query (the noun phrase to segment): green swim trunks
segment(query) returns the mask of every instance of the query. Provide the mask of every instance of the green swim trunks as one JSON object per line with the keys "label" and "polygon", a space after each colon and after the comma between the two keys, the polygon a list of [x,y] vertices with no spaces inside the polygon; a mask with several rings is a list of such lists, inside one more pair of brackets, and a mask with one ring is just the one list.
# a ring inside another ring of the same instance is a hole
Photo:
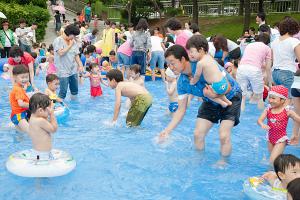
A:
{"label": "green swim trunks", "polygon": [[140,94],[142,95],[137,95],[133,101],[132,100],[132,104],[129,110],[127,115],[126,122],[127,126],[131,126],[131,127],[135,126],[139,126],[141,123],[149,108],[151,107],[152,103],[152,96],[149,94]]}

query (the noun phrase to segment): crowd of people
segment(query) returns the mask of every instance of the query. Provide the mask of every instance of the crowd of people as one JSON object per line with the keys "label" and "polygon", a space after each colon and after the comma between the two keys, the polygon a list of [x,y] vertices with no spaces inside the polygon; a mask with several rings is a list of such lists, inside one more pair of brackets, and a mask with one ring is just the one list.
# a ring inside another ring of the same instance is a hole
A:
{"label": "crowd of people", "polygon": [[[28,134],[33,139],[33,147],[37,155],[51,159],[51,134],[57,130],[57,123],[53,112],[55,103],[62,103],[66,97],[69,88],[73,100],[78,93],[78,86],[87,77],[90,81],[90,95],[95,98],[103,94],[101,84],[115,90],[115,104],[112,124],[117,123],[121,105],[121,96],[128,97],[128,112],[125,123],[129,126],[139,126],[152,104],[152,96],[145,86],[145,76],[150,76],[154,82],[157,77],[157,70],[161,74],[162,84],[165,84],[169,102],[168,110],[172,117],[170,122],[159,135],[159,142],[164,142],[183,118],[192,98],[196,95],[202,103],[199,108],[194,133],[195,148],[204,150],[206,135],[215,123],[220,123],[219,132],[222,159],[219,164],[225,164],[227,158],[231,153],[231,129],[239,124],[241,111],[245,111],[247,98],[259,108],[264,110],[258,120],[258,126],[268,131],[268,147],[270,154],[270,164],[274,166],[275,172],[269,172],[262,176],[274,187],[289,191],[289,195],[296,200],[295,191],[299,192],[300,160],[296,156],[283,154],[287,144],[295,145],[299,143],[300,113],[300,72],[298,64],[300,57],[299,22],[290,17],[286,17],[272,28],[265,23],[265,13],[258,13],[256,20],[259,26],[257,32],[253,27],[245,31],[244,35],[235,42],[219,34],[205,38],[201,33],[197,24],[186,23],[183,29],[182,24],[177,18],[170,18],[164,26],[167,34],[163,35],[159,27],[150,28],[146,19],[140,19],[136,26],[132,24],[117,26],[115,22],[105,21],[105,27],[99,41],[98,36],[97,22],[92,22],[92,15],[89,2],[82,13],[71,23],[64,19],[64,26],[60,27],[60,13],[55,10],[56,28],[58,36],[48,48],[43,43],[37,46],[35,36],[36,22],[27,28],[24,20],[20,19],[20,26],[14,31],[10,30],[8,21],[2,21],[3,30],[0,31],[1,49],[1,58],[8,57],[8,70],[13,88],[10,94],[11,112],[11,120],[18,129]],[[46,74],[47,89],[43,95],[34,84],[34,77]],[[287,126],[289,117],[294,121],[292,136],[290,141],[287,136]],[[265,108],[265,100],[269,101],[269,106]],[[59,94],[55,93],[59,87]],[[40,140],[44,136],[47,140]]]}

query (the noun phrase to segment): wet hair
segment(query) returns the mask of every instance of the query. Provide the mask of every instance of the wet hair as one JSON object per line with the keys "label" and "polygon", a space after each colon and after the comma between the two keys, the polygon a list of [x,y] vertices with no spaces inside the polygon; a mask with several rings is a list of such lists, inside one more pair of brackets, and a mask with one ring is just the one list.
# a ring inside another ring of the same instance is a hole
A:
{"label": "wet hair", "polygon": [[147,30],[149,26],[147,20],[145,18],[141,18],[135,28],[135,30],[142,31],[146,31]]}
{"label": "wet hair", "polygon": [[47,50],[49,52],[54,50],[54,48],[52,44],[50,44]]}
{"label": "wet hair", "polygon": [[31,52],[30,54],[35,60],[37,57],[37,53],[35,52]]}
{"label": "wet hair", "polygon": [[96,51],[96,47],[94,45],[90,45],[86,47],[86,51],[89,53],[94,53]]}
{"label": "wet hair", "polygon": [[41,93],[37,93],[35,94],[30,98],[29,103],[29,110],[31,113],[35,113],[39,108],[42,108],[44,110],[48,107],[50,106],[51,102],[51,101],[48,95],[46,95]]}
{"label": "wet hair", "polygon": [[44,57],[40,59],[42,60],[39,62],[44,63],[48,60],[46,59],[48,58]]}
{"label": "wet hair", "polygon": [[116,69],[112,69],[106,74],[107,80],[108,78],[111,82],[111,80],[115,80],[117,83],[123,81],[123,75],[121,71]]}
{"label": "wet hair", "polygon": [[134,72],[136,74],[141,73],[141,66],[137,64],[134,64],[130,66],[130,70]]}
{"label": "wet hair", "polygon": [[113,50],[112,49],[109,53],[109,56],[115,56],[116,54],[117,53]]}
{"label": "wet hair", "polygon": [[20,56],[22,57],[24,54],[23,50],[19,47],[19,46],[15,45],[12,47],[11,48],[9,52],[9,56],[13,58]]}
{"label": "wet hair", "polygon": [[227,40],[224,36],[220,35],[216,35],[213,39],[213,43],[216,49],[216,51],[222,50],[224,51],[228,51]]}
{"label": "wet hair", "polygon": [[182,27],[181,23],[178,19],[174,18],[170,18],[172,19],[169,19],[165,25],[165,27],[171,29],[173,31],[180,30]]}
{"label": "wet hair", "polygon": [[201,35],[194,35],[190,38],[189,39],[186,44],[186,49],[196,48],[198,52],[201,48],[202,49],[206,52],[208,52],[208,43],[205,37]]}
{"label": "wet hair", "polygon": [[22,74],[30,73],[29,72],[29,70],[25,65],[21,64],[19,65],[17,65],[13,67],[12,74],[15,76]]}
{"label": "wet hair", "polygon": [[294,19],[290,17],[288,18],[286,18],[280,22],[279,27],[280,36],[281,35],[285,35],[287,33],[290,35],[294,35],[298,33],[299,31],[299,23]]}
{"label": "wet hair", "polygon": [[268,33],[270,35],[271,34],[271,30],[269,26],[265,24],[264,24],[260,26],[258,30],[258,31],[262,33],[263,32],[264,33]]}
{"label": "wet hair", "polygon": [[54,74],[48,74],[46,77],[46,82],[47,84],[53,82],[55,80],[59,80],[58,76]]}
{"label": "wet hair", "polygon": [[290,194],[293,200],[300,200],[300,178],[297,178],[293,180],[289,183],[288,182],[287,189],[288,193]]}
{"label": "wet hair", "polygon": [[190,26],[190,28],[194,34],[195,33],[200,32],[199,26],[195,23],[192,23]]}
{"label": "wet hair", "polygon": [[19,24],[26,23],[26,20],[22,18],[19,20]]}
{"label": "wet hair", "polygon": [[295,167],[298,163],[300,166],[300,159],[295,156],[291,154],[280,154],[274,161],[274,170],[277,175],[279,179],[280,180],[281,180],[278,174],[278,172],[286,173],[284,172],[291,166]]}
{"label": "wet hair", "polygon": [[67,36],[73,35],[76,36],[80,34],[80,30],[79,29],[76,25],[72,24],[68,25],[65,29],[64,32],[66,35]]}
{"label": "wet hair", "polygon": [[187,62],[188,60],[189,62],[189,58],[187,53],[185,49],[180,45],[176,45],[176,44],[170,47],[166,50],[165,55],[166,58],[173,55],[176,59],[181,60],[183,56]]}
{"label": "wet hair", "polygon": [[266,14],[264,12],[260,12],[257,14],[257,18],[258,17],[263,21],[265,21],[266,17]]}
{"label": "wet hair", "polygon": [[92,35],[96,35],[98,33],[98,29],[93,29],[92,34]]}
{"label": "wet hair", "polygon": [[264,33],[261,33],[255,37],[255,40],[259,42],[262,42],[267,45],[270,43],[270,38],[269,34],[262,32]]}

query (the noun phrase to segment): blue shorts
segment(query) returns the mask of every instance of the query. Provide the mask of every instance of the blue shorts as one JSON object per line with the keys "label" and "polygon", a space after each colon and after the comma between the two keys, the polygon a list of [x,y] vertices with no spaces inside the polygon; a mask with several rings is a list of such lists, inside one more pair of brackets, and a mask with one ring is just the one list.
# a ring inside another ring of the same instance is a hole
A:
{"label": "blue shorts", "polygon": [[23,119],[28,120],[28,118],[27,111],[24,111],[24,112],[16,114],[11,117],[11,122],[12,120],[13,124],[18,125],[21,120]]}
{"label": "blue shorts", "polygon": [[287,88],[288,88],[289,92],[289,98],[291,98],[291,87],[294,81],[294,73],[292,71],[286,70],[274,69],[272,73],[272,77],[275,84],[276,85],[282,85]]}
{"label": "blue shorts", "polygon": [[212,88],[216,94],[221,95],[225,94],[228,89],[229,85],[228,81],[227,81],[226,77],[223,77],[223,79],[221,81],[213,83],[211,85]]}
{"label": "blue shorts", "polygon": [[153,70],[157,65],[159,69],[164,69],[164,65],[165,61],[164,52],[162,51],[154,51],[151,53],[150,68]]}
{"label": "blue shorts", "polygon": [[122,53],[117,53],[118,61],[118,66],[122,67],[123,66],[127,67],[130,66],[130,57]]}
{"label": "blue shorts", "polygon": [[176,112],[178,108],[178,102],[170,102],[169,107],[169,111],[172,113]]}

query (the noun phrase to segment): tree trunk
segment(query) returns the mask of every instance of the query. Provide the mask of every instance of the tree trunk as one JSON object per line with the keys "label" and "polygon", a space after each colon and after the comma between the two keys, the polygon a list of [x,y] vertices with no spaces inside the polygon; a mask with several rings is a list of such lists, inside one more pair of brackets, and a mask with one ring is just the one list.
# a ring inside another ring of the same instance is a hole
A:
{"label": "tree trunk", "polygon": [[131,17],[132,5],[132,1],[134,0],[128,0],[127,6],[125,7],[127,7],[128,17],[128,24],[132,23],[131,22]]}
{"label": "tree trunk", "polygon": [[198,0],[193,0],[193,17],[192,21],[198,25],[198,19],[199,15],[198,6]]}
{"label": "tree trunk", "polygon": [[244,0],[240,0],[239,11],[239,16],[243,16],[244,14]]}
{"label": "tree trunk", "polygon": [[247,29],[249,29],[250,23],[250,18],[251,14],[250,7],[250,0],[245,0],[244,5],[245,9],[244,22],[244,28],[243,32],[244,31]]}
{"label": "tree trunk", "polygon": [[172,0],[171,3],[172,8],[175,8],[175,0]]}
{"label": "tree trunk", "polygon": [[263,13],[264,11],[263,0],[259,0],[258,12]]}

